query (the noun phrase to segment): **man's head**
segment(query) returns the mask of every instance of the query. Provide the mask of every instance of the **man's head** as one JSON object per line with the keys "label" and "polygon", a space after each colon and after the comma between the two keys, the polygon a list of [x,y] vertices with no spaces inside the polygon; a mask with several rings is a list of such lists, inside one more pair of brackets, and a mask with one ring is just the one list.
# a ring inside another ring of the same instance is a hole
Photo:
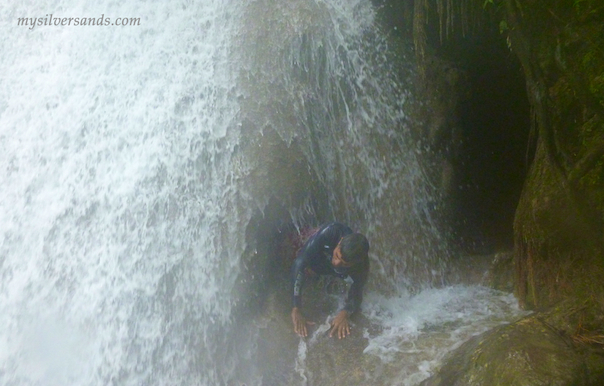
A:
{"label": "man's head", "polygon": [[342,238],[337,246],[334,250],[332,260],[332,265],[335,267],[350,267],[367,260],[369,248],[369,243],[366,237],[359,233],[352,233]]}

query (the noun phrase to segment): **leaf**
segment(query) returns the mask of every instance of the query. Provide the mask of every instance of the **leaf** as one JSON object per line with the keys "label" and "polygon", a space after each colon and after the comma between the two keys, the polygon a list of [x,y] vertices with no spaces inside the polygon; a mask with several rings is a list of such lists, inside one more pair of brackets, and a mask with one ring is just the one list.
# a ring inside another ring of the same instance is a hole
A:
{"label": "leaf", "polygon": [[507,24],[506,20],[501,20],[499,24],[499,30],[501,34],[509,29]]}

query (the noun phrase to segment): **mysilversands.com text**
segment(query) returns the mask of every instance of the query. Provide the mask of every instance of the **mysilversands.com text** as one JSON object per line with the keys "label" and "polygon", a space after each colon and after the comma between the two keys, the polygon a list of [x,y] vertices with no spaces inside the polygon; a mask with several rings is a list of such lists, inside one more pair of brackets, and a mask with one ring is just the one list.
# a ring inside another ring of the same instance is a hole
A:
{"label": "mysilversands.com text", "polygon": [[46,17],[32,18],[22,17],[24,18],[18,18],[18,26],[28,26],[31,31],[36,26],[140,26],[140,18],[123,18],[117,17],[114,22],[111,18],[103,16],[104,14],[97,18],[85,17],[61,17],[59,18],[55,17],[51,14],[47,14]]}

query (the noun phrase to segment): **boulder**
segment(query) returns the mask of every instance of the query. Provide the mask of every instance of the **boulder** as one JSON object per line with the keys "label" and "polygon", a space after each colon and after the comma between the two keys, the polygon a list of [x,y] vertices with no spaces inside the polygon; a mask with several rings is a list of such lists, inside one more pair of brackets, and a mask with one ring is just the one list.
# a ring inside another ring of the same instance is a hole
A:
{"label": "boulder", "polygon": [[566,302],[546,312],[536,313],[510,324],[498,327],[480,335],[474,337],[449,354],[438,372],[423,382],[420,386],[515,386],[550,385],[565,386],[600,385],[604,384],[604,347],[599,340],[580,335],[581,322],[586,316],[583,311],[590,308],[574,306],[572,302]]}

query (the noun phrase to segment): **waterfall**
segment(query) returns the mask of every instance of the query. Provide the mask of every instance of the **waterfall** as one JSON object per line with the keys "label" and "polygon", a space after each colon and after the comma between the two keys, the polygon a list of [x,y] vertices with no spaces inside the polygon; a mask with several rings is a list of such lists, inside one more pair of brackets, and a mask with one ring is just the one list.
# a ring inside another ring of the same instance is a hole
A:
{"label": "waterfall", "polygon": [[[419,153],[410,140],[406,105],[411,97],[405,80],[405,54],[394,54],[386,36],[376,27],[375,10],[368,0],[238,0],[93,2],[49,1],[1,7],[0,162],[0,378],[5,385],[185,385],[261,384],[267,380],[256,352],[267,317],[251,311],[251,305],[266,302],[268,255],[266,235],[286,223],[295,226],[338,219],[365,233],[372,242],[370,295],[378,299],[368,313],[388,331],[406,332],[387,327],[381,307],[389,296],[405,297],[407,288],[423,289],[442,282],[447,258],[446,246],[432,224],[428,207],[432,198],[421,171]],[[299,344],[280,346],[293,357],[282,373],[304,372],[295,356]],[[379,336],[370,336],[369,355],[387,362]],[[61,25],[62,18],[102,19],[105,25]],[[135,25],[112,25],[118,17],[141,20]],[[39,18],[35,25],[19,25],[19,18]]]}
{"label": "waterfall", "polygon": [[[406,284],[417,285],[428,282],[441,282],[447,256],[446,247],[431,219],[428,209],[433,198],[420,166],[420,151],[410,139],[407,111],[410,94],[408,47],[391,47],[387,35],[380,31],[375,22],[376,14],[369,1],[266,1],[252,1],[244,14],[237,52],[237,62],[241,64],[237,77],[241,92],[241,109],[244,135],[250,135],[247,148],[253,153],[265,153],[268,144],[271,151],[270,158],[255,154],[247,158],[261,161],[254,168],[264,167],[268,175],[254,175],[255,181],[263,177],[264,198],[272,194],[288,208],[302,207],[300,191],[305,188],[312,202],[324,202],[323,211],[312,211],[316,218],[325,221],[336,218],[362,230],[372,239],[373,262],[381,280],[387,280],[394,287],[412,277]],[[274,133],[270,140],[256,139]],[[302,165],[293,165],[292,158]]]}

